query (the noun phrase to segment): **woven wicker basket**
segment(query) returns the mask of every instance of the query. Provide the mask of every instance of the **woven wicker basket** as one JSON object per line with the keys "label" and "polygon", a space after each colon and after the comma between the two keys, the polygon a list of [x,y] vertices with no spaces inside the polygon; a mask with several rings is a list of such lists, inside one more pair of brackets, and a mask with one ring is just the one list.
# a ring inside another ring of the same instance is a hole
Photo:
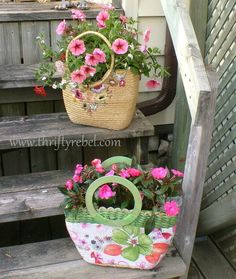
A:
{"label": "woven wicker basket", "polygon": [[[88,88],[84,89],[83,93],[90,96],[91,100],[91,106],[95,107],[97,108],[89,111],[84,106],[84,101],[74,97],[73,93],[69,87],[63,90],[63,96],[64,102],[69,118],[73,123],[87,125],[116,130],[120,130],[128,127],[134,115],[138,94],[139,75],[135,75],[129,70],[119,70],[114,73],[114,54],[111,50],[111,63],[110,67],[101,80],[95,83],[91,84]],[[95,35],[100,37],[108,46],[111,49],[111,45],[107,38],[98,32],[88,31],[77,36],[74,40],[81,38],[88,35]],[[102,85],[106,89],[100,93],[94,93],[91,89]],[[119,82],[115,82],[114,79],[117,76],[123,76],[122,80],[125,86],[120,86]],[[69,51],[68,47],[66,54],[66,60],[68,59]]]}
{"label": "woven wicker basket", "polygon": [[[142,206],[142,202],[140,194],[135,185],[130,181],[124,178],[117,176],[105,176],[97,179],[90,185],[86,193],[86,208],[72,211],[66,214],[66,225],[69,233],[79,252],[85,261],[94,264],[109,266],[143,269],[152,269],[160,262],[167,252],[174,236],[176,220],[176,217],[170,217],[163,213],[159,212],[155,213],[155,228],[147,235],[144,231],[145,222],[153,215],[151,211],[141,210]],[[117,183],[127,188],[133,195],[135,204],[133,210],[122,209],[118,208],[103,208],[95,209],[93,203],[93,198],[94,194],[100,186],[107,183]],[[113,157],[102,163],[106,167],[113,163],[124,162],[130,164],[130,159],[123,157]]]}

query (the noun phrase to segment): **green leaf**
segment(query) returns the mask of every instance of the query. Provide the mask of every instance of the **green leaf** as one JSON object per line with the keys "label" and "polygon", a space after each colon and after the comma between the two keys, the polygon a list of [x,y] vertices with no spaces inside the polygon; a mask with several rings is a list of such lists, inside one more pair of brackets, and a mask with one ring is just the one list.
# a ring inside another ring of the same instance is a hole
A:
{"label": "green leaf", "polygon": [[136,261],[138,259],[139,255],[139,247],[137,246],[133,246],[135,247],[129,246],[131,247],[128,247],[124,249],[123,250],[121,255],[125,258],[131,261]]}
{"label": "green leaf", "polygon": [[141,254],[145,255],[149,255],[151,253],[152,247],[152,241],[150,237],[145,234],[141,234],[141,236],[140,234],[138,238],[139,244],[139,250]]}
{"label": "green leaf", "polygon": [[112,233],[112,240],[119,244],[123,244],[123,245],[127,244],[128,238],[129,238],[128,234],[123,231],[118,229],[114,229]]}
{"label": "green leaf", "polygon": [[155,227],[155,216],[153,215],[146,221],[145,226],[145,234],[148,235]]}
{"label": "green leaf", "polygon": [[68,190],[62,186],[60,187],[58,187],[58,189],[62,194],[67,195],[68,195]]}
{"label": "green leaf", "polygon": [[139,227],[131,226],[127,225],[129,226],[124,226],[123,229],[130,235],[138,236],[140,233],[140,229]]}
{"label": "green leaf", "polygon": [[149,191],[151,190],[146,189],[142,189],[143,192],[145,196],[149,199],[153,199],[154,195],[153,192]]}
{"label": "green leaf", "polygon": [[161,186],[161,187],[158,192],[160,193],[158,194],[164,194],[169,188],[169,186],[168,185],[165,185]]}
{"label": "green leaf", "polygon": [[126,200],[122,202],[121,205],[121,209],[127,208],[129,204],[129,200]]}

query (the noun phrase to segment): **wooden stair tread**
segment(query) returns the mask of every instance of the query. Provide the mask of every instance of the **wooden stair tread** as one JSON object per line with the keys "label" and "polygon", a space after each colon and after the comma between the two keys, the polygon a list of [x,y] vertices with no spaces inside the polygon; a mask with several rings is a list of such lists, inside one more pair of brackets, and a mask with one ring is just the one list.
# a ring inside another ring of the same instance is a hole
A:
{"label": "wooden stair tread", "polygon": [[[22,148],[36,146],[44,146],[48,144],[48,140],[56,140],[56,145],[58,145],[58,141],[63,142],[66,140],[77,140],[78,145],[80,140],[93,140],[96,135],[96,140],[117,139],[135,138],[145,136],[152,136],[154,133],[154,127],[144,116],[140,111],[137,111],[133,120],[129,127],[123,130],[117,131],[81,125],[73,124],[69,119],[66,113],[61,113],[45,114],[29,116],[5,117],[0,117],[0,132],[1,136],[0,141],[0,149]],[[14,146],[15,141],[20,141]]]}
{"label": "wooden stair tread", "polygon": [[54,216],[54,215],[63,214],[63,210],[59,206],[63,199],[63,195],[58,191],[57,187],[62,186],[65,182],[73,173],[69,171],[48,171],[46,172],[0,177],[0,223],[12,221],[23,220],[41,217]]}
{"label": "wooden stair tread", "polygon": [[19,245],[10,247],[5,247],[0,249],[0,278],[3,279],[51,279],[68,279],[81,278],[85,279],[110,278],[113,276],[117,279],[133,279],[152,278],[156,277],[160,279],[177,277],[183,275],[186,269],[187,268],[174,247],[172,247],[164,259],[160,264],[156,270],[148,271],[135,270],[119,268],[101,267],[89,264],[82,260],[73,243],[68,237],[64,239],[60,239],[23,245]]}

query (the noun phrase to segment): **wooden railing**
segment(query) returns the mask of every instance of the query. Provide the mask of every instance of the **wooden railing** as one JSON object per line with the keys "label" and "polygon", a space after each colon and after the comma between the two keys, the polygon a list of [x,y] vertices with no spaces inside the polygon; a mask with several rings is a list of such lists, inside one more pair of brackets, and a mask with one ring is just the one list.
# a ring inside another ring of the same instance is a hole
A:
{"label": "wooden railing", "polygon": [[[215,103],[215,97],[218,83],[215,72],[212,68],[205,68],[198,43],[187,8],[184,0],[161,0],[163,8],[170,31],[178,61],[179,69],[184,86],[188,104],[191,115],[191,125],[185,167],[185,174],[183,182],[183,199],[182,212],[178,222],[177,231],[175,242],[176,246],[187,266],[189,266],[191,258],[194,242],[199,215],[204,182],[211,137],[213,122]],[[187,273],[183,278],[187,278]]]}

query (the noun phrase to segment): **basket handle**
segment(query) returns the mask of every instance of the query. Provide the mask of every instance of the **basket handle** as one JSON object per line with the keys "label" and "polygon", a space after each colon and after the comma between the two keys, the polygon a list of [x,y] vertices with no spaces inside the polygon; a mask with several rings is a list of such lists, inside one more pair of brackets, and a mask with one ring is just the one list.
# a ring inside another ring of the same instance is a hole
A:
{"label": "basket handle", "polygon": [[[141,211],[142,207],[142,201],[141,196],[138,190],[134,184],[130,181],[124,178],[117,176],[108,176],[106,177],[101,177],[95,180],[89,187],[86,193],[86,195],[85,200],[87,209],[89,213],[94,219],[97,223],[101,223],[106,225],[115,226],[124,226],[129,224],[133,222],[139,215]],[[94,207],[93,201],[93,197],[96,190],[101,186],[107,183],[117,183],[122,185],[128,189],[132,194],[134,198],[134,208],[131,213],[130,213],[125,217],[121,220],[111,220],[107,219],[98,213]]]}
{"label": "basket handle", "polygon": [[77,39],[79,39],[87,35],[95,35],[99,37],[106,43],[108,47],[111,51],[111,62],[110,67],[104,75],[102,79],[98,81],[91,84],[90,87],[94,87],[98,86],[102,84],[108,79],[112,72],[114,67],[115,60],[115,56],[113,50],[112,52],[112,47],[109,41],[103,34],[93,31],[87,31],[80,34],[74,38],[73,39],[68,45],[66,52],[66,61],[68,61],[69,50],[69,46],[71,42]]}
{"label": "basket handle", "polygon": [[124,163],[128,165],[129,166],[131,166],[132,162],[132,159],[129,158],[124,156],[114,156],[110,158],[109,158],[106,160],[102,162],[102,166],[105,168],[107,168],[113,165],[114,164],[120,163]]}

